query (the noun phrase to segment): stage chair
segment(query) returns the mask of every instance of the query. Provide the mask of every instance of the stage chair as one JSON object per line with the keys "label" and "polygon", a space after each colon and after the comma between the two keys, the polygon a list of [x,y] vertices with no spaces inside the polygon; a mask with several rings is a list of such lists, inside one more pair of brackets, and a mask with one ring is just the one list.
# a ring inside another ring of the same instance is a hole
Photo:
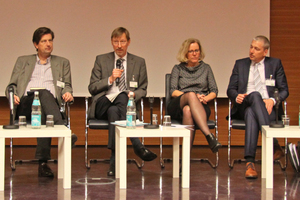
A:
{"label": "stage chair", "polygon": [[[87,169],[90,169],[91,165],[91,163],[104,162],[108,162],[109,164],[110,158],[100,159],[94,159],[96,158],[90,159],[88,157],[88,130],[90,129],[103,130],[107,130],[108,132],[108,127],[109,123],[108,120],[88,119],[89,98],[90,97],[85,97],[85,109],[86,107],[85,114],[85,164]],[[140,112],[137,113],[137,120],[138,118],[142,121],[144,121],[144,112],[143,97],[140,101],[140,108],[141,106]],[[144,165],[144,161],[141,162],[141,164],[135,159],[127,159],[128,163],[133,162],[140,170]],[[144,145],[144,138],[142,138],[142,142]]]}
{"label": "stage chair", "polygon": [[[231,156],[231,135],[232,129],[245,130],[245,122],[244,120],[236,119],[232,119],[231,114],[231,109],[233,105],[230,99],[229,100],[229,105],[228,124],[228,164],[231,169],[233,168],[235,163],[238,163],[245,162],[247,161],[243,158],[237,159],[232,159]],[[287,138],[285,138],[285,151],[284,149],[285,155],[284,157],[285,163],[284,165],[280,160],[276,160],[275,163],[278,163],[283,171],[284,170],[285,170],[287,166]],[[284,106],[284,113],[287,113],[287,102],[285,101],[283,102]],[[256,159],[255,162],[257,163],[261,162],[261,160]]]}
{"label": "stage chair", "polygon": [[[38,163],[38,161],[37,159],[23,160],[14,160],[13,155],[13,138],[10,138],[10,165],[12,170],[15,171],[16,169],[16,164],[29,163]],[[70,129],[70,104],[72,103],[63,103],[60,108],[60,111],[63,117],[63,118],[66,122],[66,126]],[[52,160],[48,160],[48,162],[52,162],[57,163],[57,160],[55,159],[50,159]],[[15,120],[15,123],[18,124],[18,120]],[[28,121],[27,120],[27,124],[29,124],[32,122]]]}
{"label": "stage chair", "polygon": [[[217,109],[217,99],[215,98],[213,102],[214,106],[214,120],[209,120],[207,121],[209,128],[210,129],[214,129],[215,131],[215,136],[217,140],[218,138],[218,128]],[[166,74],[165,77],[165,115],[168,115],[167,108],[167,106],[170,100],[171,100],[170,89],[170,80],[171,74]],[[214,163],[212,162],[207,158],[192,158],[189,160],[193,161],[197,161],[206,162],[213,168],[217,168],[219,162],[219,158],[218,153],[219,152],[215,153],[215,161]],[[166,161],[170,161],[173,159],[169,158],[163,158],[163,141],[161,137],[160,140],[160,164],[163,169],[165,167],[164,162]],[[175,120],[176,119],[171,119],[171,121],[172,125],[177,124],[181,124],[181,121]],[[161,112],[161,123],[162,121],[162,111],[163,99],[161,98],[160,110]],[[196,126],[195,125],[196,130],[199,130],[200,129]]]}

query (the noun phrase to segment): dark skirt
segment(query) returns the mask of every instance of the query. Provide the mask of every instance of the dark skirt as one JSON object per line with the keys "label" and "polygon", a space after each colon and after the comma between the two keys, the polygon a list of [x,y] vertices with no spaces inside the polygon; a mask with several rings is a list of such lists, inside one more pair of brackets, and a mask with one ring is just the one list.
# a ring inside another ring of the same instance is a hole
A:
{"label": "dark skirt", "polygon": [[[167,106],[167,109],[168,113],[171,117],[171,119],[173,119],[182,120],[183,116],[183,112],[181,108],[180,107],[180,99],[182,95],[179,96],[171,99]],[[211,111],[208,105],[206,104],[202,104],[204,108],[206,113],[207,118],[208,120],[211,113]]]}

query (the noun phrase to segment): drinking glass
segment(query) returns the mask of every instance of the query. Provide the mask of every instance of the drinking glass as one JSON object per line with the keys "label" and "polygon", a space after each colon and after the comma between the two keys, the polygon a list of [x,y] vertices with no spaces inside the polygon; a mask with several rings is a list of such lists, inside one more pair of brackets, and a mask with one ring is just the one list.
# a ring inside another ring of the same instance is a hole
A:
{"label": "drinking glass", "polygon": [[19,116],[19,128],[26,128],[27,126],[26,116]]}
{"label": "drinking glass", "polygon": [[54,119],[53,115],[47,115],[46,122],[46,127],[54,127]]}
{"label": "drinking glass", "polygon": [[285,127],[289,127],[290,120],[290,116],[288,115],[282,115],[282,121]]}
{"label": "drinking glass", "polygon": [[165,115],[163,121],[163,126],[171,126],[171,116],[169,115]]}

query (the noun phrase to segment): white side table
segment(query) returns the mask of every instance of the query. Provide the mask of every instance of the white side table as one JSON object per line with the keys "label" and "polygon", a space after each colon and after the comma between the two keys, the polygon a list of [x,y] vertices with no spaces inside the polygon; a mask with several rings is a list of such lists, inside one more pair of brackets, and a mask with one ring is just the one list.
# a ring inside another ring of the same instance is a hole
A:
{"label": "white side table", "polygon": [[47,128],[44,126],[41,127],[41,129],[31,129],[31,126],[27,126],[27,128],[15,129],[4,129],[0,125],[0,149],[1,147],[0,154],[0,191],[4,191],[5,175],[5,138],[35,138],[40,137],[38,138],[49,137],[58,137],[58,176],[57,174],[58,179],[63,178],[63,189],[71,189],[71,130],[66,127],[67,126],[61,125],[56,125],[52,128]]}
{"label": "white side table", "polygon": [[179,138],[181,137],[183,138],[182,149],[182,188],[189,188],[190,182],[190,130],[184,128],[164,127],[161,126],[159,129],[145,129],[142,127],[138,127],[135,129],[128,129],[121,127],[116,126],[116,178],[119,178],[120,185],[120,189],[126,189],[127,185],[127,137],[173,137],[173,178],[179,178],[179,150],[180,152]]}
{"label": "white side table", "polygon": [[273,188],[273,138],[300,138],[300,131],[299,126],[291,126],[283,128],[271,128],[268,126],[262,126],[262,163],[261,168],[262,172],[261,173],[261,177],[262,179],[266,178],[266,188]]}

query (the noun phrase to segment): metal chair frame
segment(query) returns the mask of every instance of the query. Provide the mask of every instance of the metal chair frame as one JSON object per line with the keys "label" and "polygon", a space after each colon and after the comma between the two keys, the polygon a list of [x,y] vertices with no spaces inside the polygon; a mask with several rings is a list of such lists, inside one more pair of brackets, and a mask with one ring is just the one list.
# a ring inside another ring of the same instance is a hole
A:
{"label": "metal chair frame", "polygon": [[[232,159],[231,156],[231,129],[245,130],[245,122],[244,120],[234,119],[231,118],[231,113],[232,103],[230,99],[229,100],[229,106],[228,125],[228,165],[232,170],[233,168],[235,163],[247,162],[246,161],[245,159]],[[285,148],[284,153],[285,151],[285,155],[284,159],[285,161],[284,165],[280,160],[273,161],[278,164],[279,164],[282,170],[285,170],[287,166],[287,138],[285,138]],[[285,101],[283,102],[284,106],[284,113],[287,113],[287,102]],[[255,162],[258,163],[262,160],[260,160],[256,159]]]}
{"label": "metal chair frame", "polygon": [[[210,130],[211,129],[215,129],[215,136],[217,140],[218,138],[218,126],[217,107],[217,100],[215,97],[214,102],[214,120],[208,120],[207,122]],[[169,101],[171,98],[170,93],[169,95],[170,87],[170,80],[171,74],[166,74],[165,79],[165,93],[166,101],[165,112],[166,116],[168,114],[167,110],[167,106]],[[214,163],[212,162],[207,158],[192,158],[189,160],[194,161],[207,162],[213,169],[214,167],[214,169],[218,167],[219,160],[219,156],[217,151],[215,154],[215,161]],[[163,141],[161,137],[160,139],[160,162],[161,168],[164,168],[165,167],[164,163],[166,162],[164,161],[169,161],[173,160],[170,158],[163,158]],[[163,112],[163,98],[160,98],[160,108],[161,122],[162,124]],[[171,119],[172,122],[170,123],[175,124],[182,124],[181,122],[177,120]],[[196,130],[199,130],[200,129],[196,126],[195,125]]]}
{"label": "metal chair frame", "polygon": [[[10,138],[10,165],[12,170],[15,171],[16,169],[16,164],[29,163],[38,163],[38,159],[20,160],[14,160],[13,155],[13,138]],[[60,112],[65,114],[66,119],[67,123],[67,126],[70,130],[70,103],[64,103],[60,109]],[[48,160],[48,162],[52,162],[57,163],[57,159],[50,159],[52,160]],[[26,122],[29,123],[30,125],[30,122]]]}
{"label": "metal chair frame", "polygon": [[[90,169],[91,167],[91,163],[104,162],[109,162],[110,160],[109,158],[101,159],[94,159],[96,158],[90,159],[88,157],[88,131],[89,129],[100,130],[108,130],[109,123],[108,120],[88,119],[89,97],[85,97],[85,109],[86,107],[85,114],[85,165],[87,169]],[[141,162],[141,164],[135,159],[127,159],[127,162],[129,163],[133,162],[140,170],[144,165],[144,161]],[[143,97],[140,101],[141,109],[141,116],[140,114],[141,121],[144,121],[144,112]],[[144,138],[142,138],[142,142],[144,145]]]}

